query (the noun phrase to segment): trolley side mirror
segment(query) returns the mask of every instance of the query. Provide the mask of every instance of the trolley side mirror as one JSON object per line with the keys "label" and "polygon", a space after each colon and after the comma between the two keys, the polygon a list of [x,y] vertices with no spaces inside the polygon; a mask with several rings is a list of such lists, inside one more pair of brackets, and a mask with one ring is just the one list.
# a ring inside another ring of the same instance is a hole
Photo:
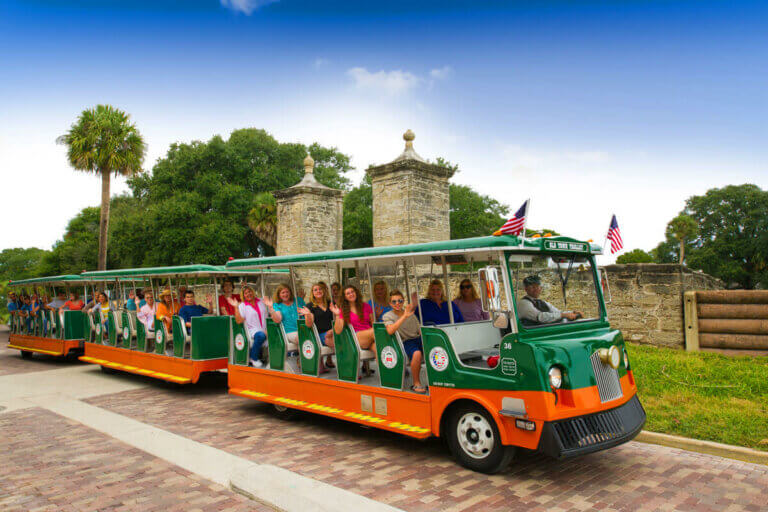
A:
{"label": "trolley side mirror", "polygon": [[501,310],[500,289],[500,282],[497,268],[491,267],[486,267],[478,270],[478,277],[480,282],[482,307],[485,312]]}

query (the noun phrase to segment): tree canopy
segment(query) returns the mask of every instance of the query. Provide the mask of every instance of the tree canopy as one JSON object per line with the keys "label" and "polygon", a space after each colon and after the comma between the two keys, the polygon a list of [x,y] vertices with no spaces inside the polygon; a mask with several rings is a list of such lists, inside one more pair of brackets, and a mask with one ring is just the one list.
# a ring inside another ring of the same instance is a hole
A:
{"label": "tree canopy", "polygon": [[653,251],[655,259],[659,263],[679,261],[681,253],[686,254],[686,263],[691,268],[703,271],[742,288],[753,289],[759,284],[768,288],[768,192],[752,184],[743,184],[711,189],[701,196],[693,196],[688,199],[681,214],[690,218],[693,222],[686,221],[691,228],[694,222],[697,229],[690,232],[682,244],[675,234],[676,221],[680,216],[669,223],[665,239]]}
{"label": "tree canopy", "polygon": [[638,248],[620,255],[617,257],[616,262],[618,264],[645,263],[651,263],[655,261],[653,255],[643,250]]}

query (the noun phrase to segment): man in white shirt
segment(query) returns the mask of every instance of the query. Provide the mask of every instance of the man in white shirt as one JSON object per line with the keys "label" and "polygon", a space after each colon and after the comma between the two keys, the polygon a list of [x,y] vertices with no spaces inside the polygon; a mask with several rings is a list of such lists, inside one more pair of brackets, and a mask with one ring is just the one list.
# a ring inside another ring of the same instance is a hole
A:
{"label": "man in white shirt", "polygon": [[519,317],[524,325],[535,325],[553,323],[565,319],[572,321],[583,317],[583,313],[579,311],[569,311],[563,312],[550,303],[544,300],[539,298],[542,292],[541,281],[538,275],[533,275],[526,277],[523,281],[526,295],[518,301],[517,305]]}

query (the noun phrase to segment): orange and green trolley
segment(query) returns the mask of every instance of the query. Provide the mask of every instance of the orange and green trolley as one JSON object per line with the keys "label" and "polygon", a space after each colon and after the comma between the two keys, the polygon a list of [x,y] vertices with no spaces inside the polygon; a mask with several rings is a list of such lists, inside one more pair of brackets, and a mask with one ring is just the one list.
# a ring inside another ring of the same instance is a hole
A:
{"label": "orange and green trolley", "polygon": [[[217,299],[221,281],[228,277],[235,280],[250,279],[255,280],[266,279],[268,272],[228,270],[221,266],[205,265],[186,265],[182,266],[127,269],[83,272],[83,278],[106,284],[110,298],[109,318],[103,318],[100,310],[96,308],[90,312],[90,332],[86,334],[85,353],[79,360],[99,365],[105,370],[114,370],[142,375],[179,384],[196,384],[203,373],[227,369],[233,318],[220,313]],[[161,293],[166,290],[170,291],[174,311],[183,299],[178,291],[185,289],[198,291],[197,300],[202,304],[204,295],[211,294],[214,300],[214,309],[204,316],[192,318],[190,328],[177,313],[172,316],[170,328],[157,318],[148,326],[139,320],[137,311],[128,309],[129,296],[136,294],[137,290],[151,290],[157,302]]]}
{"label": "orange and green trolley", "polygon": [[[503,470],[520,450],[536,450],[557,458],[571,457],[606,449],[631,440],[643,427],[645,419],[622,333],[610,325],[595,257],[603,250],[598,245],[565,237],[522,238],[507,235],[417,244],[235,260],[226,263],[227,270],[288,270],[293,289],[317,280],[355,284],[369,300],[372,284],[382,280],[408,297],[415,291],[422,297],[432,278],[444,282],[449,300],[456,296],[459,282],[468,278],[479,289],[484,319],[459,323],[449,306],[449,323],[420,325],[424,359],[421,382],[428,383],[428,394],[413,393],[404,346],[397,334],[389,335],[383,323],[374,323],[375,351],[361,349],[354,332],[348,327],[335,336],[335,349],[326,347],[300,317],[298,343],[290,343],[281,325],[267,320],[269,366],[262,369],[248,366],[248,339],[238,324],[231,329],[228,383],[231,394],[271,403],[279,415],[289,416],[298,411],[308,411],[420,438],[442,436],[459,463],[473,470],[490,473]],[[535,275],[550,311],[566,311],[573,320],[520,319],[527,293],[523,280]],[[319,360],[332,356],[336,367],[327,373],[319,373]]]}
{"label": "orange and green trolley", "polygon": [[82,312],[60,308],[54,309],[46,307],[57,294],[64,292],[68,297],[70,290],[75,289],[79,292],[86,282],[80,275],[61,275],[12,281],[8,285],[19,296],[35,296],[39,298],[41,306],[35,313],[20,309],[11,312],[9,324],[10,329],[9,348],[20,350],[23,358],[31,358],[34,353],[64,357],[81,354],[84,348],[85,334],[84,316]]}

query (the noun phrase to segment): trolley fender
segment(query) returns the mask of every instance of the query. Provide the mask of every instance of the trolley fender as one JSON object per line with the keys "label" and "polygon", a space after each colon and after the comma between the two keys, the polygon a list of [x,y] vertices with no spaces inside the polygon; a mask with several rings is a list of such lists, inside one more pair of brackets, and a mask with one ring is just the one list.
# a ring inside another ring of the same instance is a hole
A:
{"label": "trolley fender", "polygon": [[[495,422],[501,437],[502,444],[511,444],[512,440],[510,439],[502,418],[498,413],[497,407],[494,406],[492,402],[475,391],[469,390],[454,390],[443,388],[430,388],[430,393],[433,399],[432,412],[432,430],[435,436],[441,436],[440,429],[442,420],[445,412],[451,405],[460,400],[468,400],[476,403],[484,408],[491,416]],[[437,393],[433,392],[439,389]]]}

